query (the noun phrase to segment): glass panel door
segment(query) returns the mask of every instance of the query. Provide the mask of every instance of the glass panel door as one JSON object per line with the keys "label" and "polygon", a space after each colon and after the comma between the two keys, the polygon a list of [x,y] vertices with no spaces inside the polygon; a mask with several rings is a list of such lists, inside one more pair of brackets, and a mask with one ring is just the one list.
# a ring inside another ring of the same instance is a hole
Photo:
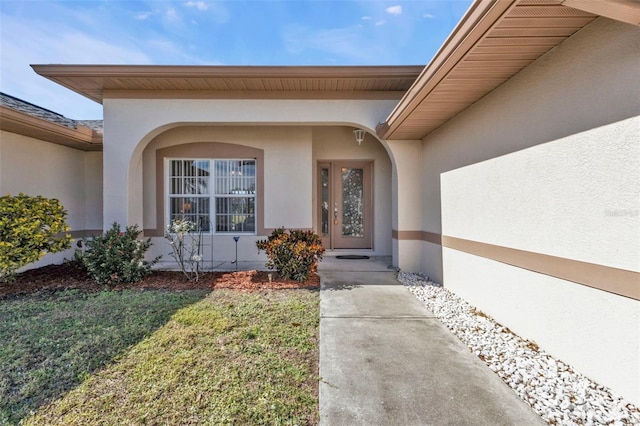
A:
{"label": "glass panel door", "polygon": [[372,162],[358,161],[333,161],[329,162],[318,163],[317,220],[318,228],[324,247],[328,249],[373,249],[372,238],[373,218],[372,199],[373,190],[372,185]]}
{"label": "glass panel door", "polygon": [[353,237],[362,238],[364,235],[364,168],[357,168],[341,167],[342,193],[342,214],[341,229],[342,237],[348,238]]}
{"label": "glass panel door", "polygon": [[318,190],[317,194],[318,200],[318,207],[317,211],[318,219],[318,229],[323,245],[327,249],[331,247],[330,235],[331,227],[331,220],[332,220],[330,207],[332,202],[331,198],[330,175],[330,163],[318,163]]}

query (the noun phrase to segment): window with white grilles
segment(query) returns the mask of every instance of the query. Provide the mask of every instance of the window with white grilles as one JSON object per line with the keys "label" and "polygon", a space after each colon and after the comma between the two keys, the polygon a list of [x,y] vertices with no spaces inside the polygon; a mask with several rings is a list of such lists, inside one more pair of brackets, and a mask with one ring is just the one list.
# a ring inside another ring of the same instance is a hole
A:
{"label": "window with white grilles", "polygon": [[167,189],[169,220],[182,219],[189,220],[197,224],[203,232],[226,233],[256,233],[256,159],[169,159],[168,164]]}

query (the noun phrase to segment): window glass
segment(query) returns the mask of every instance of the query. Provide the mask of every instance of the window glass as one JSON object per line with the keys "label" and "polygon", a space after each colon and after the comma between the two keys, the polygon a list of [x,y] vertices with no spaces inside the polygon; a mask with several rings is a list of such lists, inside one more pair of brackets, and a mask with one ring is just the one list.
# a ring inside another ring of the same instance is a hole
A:
{"label": "window glass", "polygon": [[169,160],[168,173],[168,197],[169,219],[174,220],[180,218],[196,222],[204,232],[229,233],[255,233],[256,229],[256,160],[200,159]]}

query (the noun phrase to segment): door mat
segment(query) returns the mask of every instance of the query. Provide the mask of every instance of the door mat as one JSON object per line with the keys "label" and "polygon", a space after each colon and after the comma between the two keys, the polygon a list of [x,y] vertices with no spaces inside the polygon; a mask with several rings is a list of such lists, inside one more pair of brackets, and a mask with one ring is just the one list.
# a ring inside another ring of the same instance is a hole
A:
{"label": "door mat", "polygon": [[368,259],[371,257],[364,255],[340,255],[336,256],[337,259],[350,260],[361,260]]}

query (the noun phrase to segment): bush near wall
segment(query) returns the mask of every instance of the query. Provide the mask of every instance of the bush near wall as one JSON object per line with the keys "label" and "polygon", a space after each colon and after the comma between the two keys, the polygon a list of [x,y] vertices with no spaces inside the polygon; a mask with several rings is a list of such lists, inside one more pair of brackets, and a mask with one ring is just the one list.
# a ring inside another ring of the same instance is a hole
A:
{"label": "bush near wall", "polygon": [[151,267],[159,260],[160,256],[150,261],[144,260],[146,252],[151,245],[151,239],[143,240],[137,239],[141,232],[137,225],[129,226],[122,232],[118,223],[113,223],[112,227],[103,235],[94,237],[86,242],[86,252],[78,255],[88,273],[100,284],[111,285],[121,283],[133,283],[138,282],[151,273]]}
{"label": "bush near wall", "polygon": [[41,196],[28,196],[21,193],[16,196],[7,195],[0,197],[0,282],[6,282],[13,278],[17,269],[41,259],[45,254],[58,252],[70,248],[71,236],[64,233],[70,229],[66,223],[66,212],[58,199],[52,199]]}
{"label": "bush near wall", "polygon": [[293,279],[300,282],[305,281],[309,276],[313,272],[317,269],[318,261],[320,261],[325,250],[322,245],[321,239],[314,231],[294,230],[287,231],[283,227],[273,231],[271,235],[265,240],[260,240],[255,243],[259,251],[264,249],[269,259],[265,266],[271,269],[275,269],[283,277],[287,279]]}

